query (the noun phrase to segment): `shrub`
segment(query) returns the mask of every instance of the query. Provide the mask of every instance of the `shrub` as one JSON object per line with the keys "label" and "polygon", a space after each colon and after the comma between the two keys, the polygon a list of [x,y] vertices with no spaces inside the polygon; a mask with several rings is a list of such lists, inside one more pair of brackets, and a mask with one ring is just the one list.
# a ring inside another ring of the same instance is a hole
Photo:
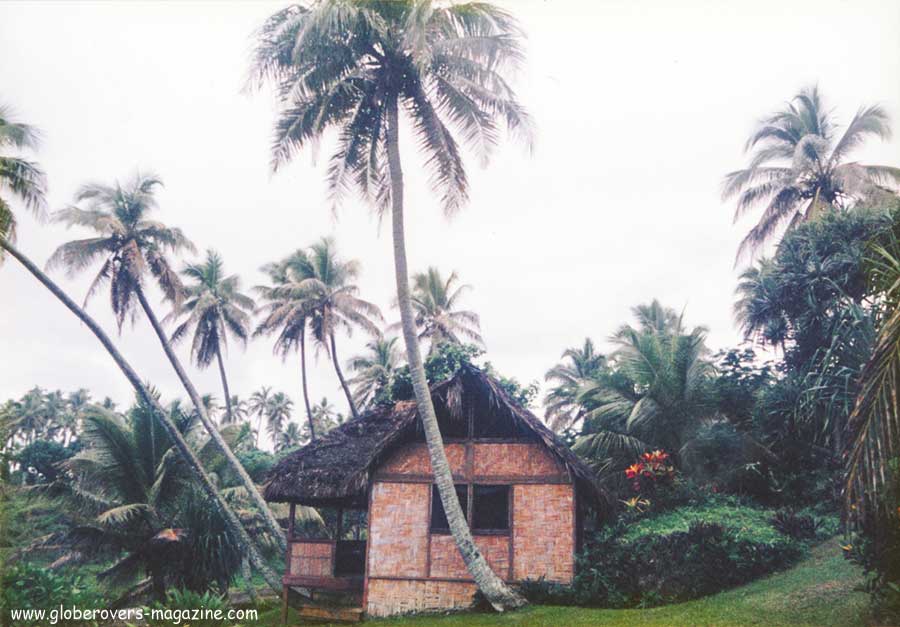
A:
{"label": "shrub", "polygon": [[807,514],[802,514],[790,509],[783,509],[776,512],[770,520],[774,528],[783,534],[797,540],[811,540],[815,538],[819,535],[823,525],[823,521]]}
{"label": "shrub", "polygon": [[[28,563],[20,563],[4,569],[0,583],[0,621],[4,625],[11,624],[10,610],[54,609],[60,606],[90,609],[105,607],[103,598],[95,586],[80,575],[55,571]],[[44,625],[48,620],[36,620],[32,622],[17,620],[15,625]],[[66,621],[56,623],[64,625]],[[84,620],[77,623],[84,624]]]}
{"label": "shrub", "polygon": [[573,591],[575,601],[580,604],[608,607],[644,607],[696,598],[741,584],[789,565],[801,557],[807,545],[776,531],[769,522],[770,512],[741,505],[734,498],[719,498],[705,505],[689,505],[629,522],[624,520],[606,530],[591,541],[578,559]]}

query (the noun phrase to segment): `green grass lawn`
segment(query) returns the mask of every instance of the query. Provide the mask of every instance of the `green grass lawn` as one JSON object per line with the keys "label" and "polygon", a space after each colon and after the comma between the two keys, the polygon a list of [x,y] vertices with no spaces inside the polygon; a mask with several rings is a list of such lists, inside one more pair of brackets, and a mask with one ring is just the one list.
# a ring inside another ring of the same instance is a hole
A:
{"label": "green grass lawn", "polygon": [[[646,610],[609,610],[562,607],[537,606],[505,615],[467,613],[375,620],[365,623],[374,627],[393,625],[400,627],[558,627],[646,625],[659,626],[717,626],[738,627],[754,625],[777,626],[844,627],[866,625],[866,594],[853,590],[861,581],[861,571],[842,557],[836,538],[815,546],[810,556],[791,569],[734,589],[694,601]],[[259,624],[278,624],[278,609],[273,609],[261,615]],[[289,621],[290,625],[304,624],[295,618]]]}

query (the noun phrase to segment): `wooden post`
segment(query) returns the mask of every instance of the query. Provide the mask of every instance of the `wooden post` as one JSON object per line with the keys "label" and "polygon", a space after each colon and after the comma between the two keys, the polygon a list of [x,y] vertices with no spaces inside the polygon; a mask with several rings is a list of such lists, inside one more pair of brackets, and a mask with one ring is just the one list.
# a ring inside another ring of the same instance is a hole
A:
{"label": "wooden post", "polygon": [[[289,514],[287,541],[287,551],[285,567],[285,574],[290,576],[292,563],[292,547],[294,536],[295,519],[296,507],[295,503],[290,503]],[[283,583],[281,625],[287,625],[289,586]]]}

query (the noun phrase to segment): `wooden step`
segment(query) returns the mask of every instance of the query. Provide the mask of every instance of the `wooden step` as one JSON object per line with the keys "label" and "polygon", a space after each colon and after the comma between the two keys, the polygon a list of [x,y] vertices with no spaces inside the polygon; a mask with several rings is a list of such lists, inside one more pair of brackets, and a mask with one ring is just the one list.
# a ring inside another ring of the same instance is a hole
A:
{"label": "wooden step", "polygon": [[359,607],[328,607],[320,605],[312,605],[306,604],[293,607],[300,617],[305,619],[320,620],[324,622],[340,622],[353,623],[362,621],[363,613],[363,608]]}

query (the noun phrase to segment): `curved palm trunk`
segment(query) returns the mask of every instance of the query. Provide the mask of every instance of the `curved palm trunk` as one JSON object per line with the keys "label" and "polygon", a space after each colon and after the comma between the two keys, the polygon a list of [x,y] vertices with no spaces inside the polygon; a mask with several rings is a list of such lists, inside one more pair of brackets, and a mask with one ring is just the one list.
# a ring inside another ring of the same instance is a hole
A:
{"label": "curved palm trunk", "polygon": [[334,333],[330,333],[330,338],[331,356],[338,377],[346,397],[352,414],[354,419],[359,418],[359,415],[349,387],[345,379],[339,364],[339,360],[336,351],[336,345]]}
{"label": "curved palm trunk", "polygon": [[219,432],[207,413],[200,396],[188,377],[174,352],[160,323],[140,287],[137,290],[138,299],[182,385],[188,394],[206,430],[226,459],[230,467],[236,473],[251,499],[262,514],[266,527],[278,544],[282,552],[287,550],[285,535],[256,486]]}
{"label": "curved palm trunk", "polygon": [[268,566],[259,553],[253,541],[235,514],[214,485],[198,459],[176,426],[156,399],[151,395],[138,376],[99,325],[58,286],[26,257],[4,239],[0,238],[0,247],[10,253],[58,299],[85,324],[105,348],[143,402],[154,408],[154,413],[178,450],[196,480],[205,494],[222,517],[229,532],[247,554],[252,563],[262,574],[270,586],[278,593],[281,589],[281,583],[278,577]]}
{"label": "curved palm trunk", "polygon": [[221,353],[221,349],[217,346],[216,351],[217,360],[225,397],[226,411],[226,420],[228,424],[234,424],[234,418],[232,411],[231,398],[227,381],[223,360]]}
{"label": "curved palm trunk", "polygon": [[448,521],[451,533],[467,568],[478,587],[496,611],[502,611],[524,606],[525,600],[508,587],[491,569],[475,544],[456,494],[452,475],[445,451],[429,389],[417,338],[414,315],[410,298],[405,243],[403,207],[403,182],[399,148],[398,127],[398,105],[395,97],[388,105],[387,120],[387,146],[389,170],[391,183],[392,225],[397,296],[405,345],[418,411],[422,421],[435,481]]}
{"label": "curved palm trunk", "polygon": [[302,390],[302,394],[309,425],[312,442],[316,439],[316,435],[312,413],[310,405],[307,384],[306,356],[305,349],[305,339],[306,331],[304,326],[300,339],[301,368]]}

